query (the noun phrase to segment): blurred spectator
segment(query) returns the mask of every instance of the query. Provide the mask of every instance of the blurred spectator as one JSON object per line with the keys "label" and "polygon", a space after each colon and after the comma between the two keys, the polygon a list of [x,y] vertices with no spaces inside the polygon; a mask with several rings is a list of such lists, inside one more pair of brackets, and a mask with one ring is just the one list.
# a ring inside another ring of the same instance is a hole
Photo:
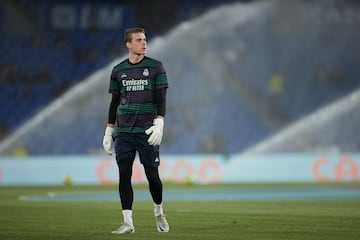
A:
{"label": "blurred spectator", "polygon": [[284,80],[283,76],[279,74],[273,74],[270,79],[269,82],[269,92],[270,96],[277,96],[281,95],[283,90]]}
{"label": "blurred spectator", "polygon": [[17,142],[15,147],[13,148],[12,152],[14,157],[25,157],[29,155],[27,150],[22,143],[18,142]]}
{"label": "blurred spectator", "polygon": [[332,69],[331,71],[327,71],[324,66],[320,66],[315,73],[313,77],[313,80],[315,84],[319,84],[323,86],[328,85],[326,86],[343,87],[341,88],[347,87],[347,80],[345,76],[344,72],[338,69]]}
{"label": "blurred spectator", "polygon": [[0,140],[1,140],[8,134],[8,130],[4,123],[1,121],[1,118],[0,120]]}
{"label": "blurred spectator", "polygon": [[46,64],[42,64],[36,77],[37,77],[37,82],[43,84],[49,84],[53,78],[52,73],[48,65]]}
{"label": "blurred spectator", "polygon": [[41,33],[34,33],[36,34],[32,34],[30,39],[29,46],[34,49],[38,49],[45,48],[47,47],[47,43],[45,38],[43,37]]}
{"label": "blurred spectator", "polygon": [[225,154],[227,153],[225,140],[223,134],[211,133],[213,134],[207,134],[203,135],[199,141],[198,140],[197,152],[202,153],[220,153]]}
{"label": "blurred spectator", "polygon": [[64,48],[68,47],[69,43],[68,37],[67,37],[66,33],[62,31],[58,31],[57,33],[56,31],[56,34],[54,42],[54,46],[58,48]]}
{"label": "blurred spectator", "polygon": [[68,78],[64,77],[59,84],[51,94],[52,99],[53,98],[56,98],[60,96],[67,90],[72,86],[72,81]]}
{"label": "blurred spectator", "polygon": [[16,64],[12,62],[8,63],[6,63],[0,66],[0,84],[10,83],[12,84],[16,83],[14,84],[20,83],[21,79],[21,76],[18,69]]}
{"label": "blurred spectator", "polygon": [[277,73],[274,73],[269,80],[268,86],[269,90],[268,88],[270,98],[273,103],[273,104],[277,104],[280,108],[281,104],[281,99],[283,91],[284,79],[282,75]]}

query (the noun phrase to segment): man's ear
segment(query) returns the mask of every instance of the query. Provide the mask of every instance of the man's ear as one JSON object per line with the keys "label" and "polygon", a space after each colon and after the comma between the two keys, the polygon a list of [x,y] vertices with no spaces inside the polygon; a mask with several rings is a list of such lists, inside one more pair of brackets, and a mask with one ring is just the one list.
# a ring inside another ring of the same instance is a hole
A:
{"label": "man's ear", "polygon": [[131,43],[130,42],[126,42],[126,48],[130,49],[131,45]]}

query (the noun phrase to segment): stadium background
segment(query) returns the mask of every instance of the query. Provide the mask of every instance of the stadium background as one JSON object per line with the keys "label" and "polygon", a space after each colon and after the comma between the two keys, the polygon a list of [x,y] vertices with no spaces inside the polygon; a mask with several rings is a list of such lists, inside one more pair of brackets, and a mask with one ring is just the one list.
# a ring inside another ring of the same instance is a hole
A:
{"label": "stadium background", "polygon": [[[360,47],[360,18],[358,1],[219,1],[127,1],[60,1],[6,0],[1,2],[0,111],[0,154],[4,160],[27,159],[46,156],[49,160],[61,156],[81,156],[79,162],[86,158],[103,155],[102,140],[110,97],[107,91],[111,67],[127,54],[122,42],[122,35],[125,28],[132,26],[141,26],[146,29],[149,42],[149,55],[161,60],[167,70],[170,84],[165,134],[161,149],[162,153],[172,156],[196,156],[215,154],[226,162],[230,156],[246,154],[260,154],[270,159],[279,159],[266,154],[287,154],[283,162],[292,157],[294,153],[325,155],[337,162],[344,155],[352,167],[351,180],[358,180],[359,149],[360,145],[359,125]],[[286,164],[283,169],[292,168]]]}

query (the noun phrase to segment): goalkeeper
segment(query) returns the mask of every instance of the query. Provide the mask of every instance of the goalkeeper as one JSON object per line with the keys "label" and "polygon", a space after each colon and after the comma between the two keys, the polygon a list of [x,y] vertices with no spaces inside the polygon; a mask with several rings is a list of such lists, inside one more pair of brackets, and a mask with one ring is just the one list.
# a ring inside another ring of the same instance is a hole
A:
{"label": "goalkeeper", "polygon": [[132,172],[132,168],[136,153],[138,151],[140,160],[144,168],[145,174],[149,184],[149,190],[154,203],[154,212],[156,225],[159,232],[169,232],[169,226],[163,213],[162,200],[162,183],[159,176],[158,167],[160,163],[159,152],[159,146],[162,140],[163,135],[164,121],[166,102],[166,92],[168,87],[167,76],[164,67],[160,61],[145,56],[147,45],[145,34],[145,30],[141,28],[132,28],[126,30],[124,40],[129,53],[128,58],[116,65],[113,69],[111,75],[109,91],[112,95],[108,117],[108,121],[103,140],[103,145],[104,149],[108,154],[112,154],[111,148],[113,139],[117,165],[119,170],[119,183],[118,187],[122,208],[122,212],[124,223],[117,229],[111,232],[115,234],[134,233],[135,231],[132,216],[133,190],[131,182]]}

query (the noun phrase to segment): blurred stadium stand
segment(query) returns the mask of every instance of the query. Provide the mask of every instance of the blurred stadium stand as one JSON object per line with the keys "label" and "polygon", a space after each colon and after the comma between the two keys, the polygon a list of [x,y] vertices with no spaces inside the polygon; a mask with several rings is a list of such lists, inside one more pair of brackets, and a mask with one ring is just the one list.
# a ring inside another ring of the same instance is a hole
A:
{"label": "blurred stadium stand", "polygon": [[[63,154],[87,154],[102,151],[101,144],[110,97],[107,93],[110,62],[127,53],[122,44],[123,29],[132,26],[142,26],[146,28],[149,41],[154,46],[148,53],[162,60],[168,72],[170,83],[166,132],[162,148],[163,153],[235,153],[244,151],[312,113],[357,90],[360,86],[360,50],[359,13],[360,7],[358,1],[293,1],[289,2],[269,1],[226,1],[222,0],[200,1],[102,1],[98,0],[64,1],[6,0],[1,2],[0,77],[0,138],[3,142],[0,154],[28,154],[32,155]],[[288,148],[292,151],[310,151],[335,145],[340,151],[358,151],[360,146],[358,133],[348,137],[348,131],[340,131],[345,127],[352,129],[357,123],[358,115],[348,127],[333,121],[328,131],[344,132],[345,137],[335,137],[323,132],[323,137],[314,136],[316,143],[310,148]],[[23,124],[32,119],[51,103],[62,98],[65,92],[82,85],[85,96],[62,108],[72,108],[48,116],[58,120],[46,120],[20,134],[14,134]],[[105,70],[97,87],[86,87],[86,78],[101,68]]]}

